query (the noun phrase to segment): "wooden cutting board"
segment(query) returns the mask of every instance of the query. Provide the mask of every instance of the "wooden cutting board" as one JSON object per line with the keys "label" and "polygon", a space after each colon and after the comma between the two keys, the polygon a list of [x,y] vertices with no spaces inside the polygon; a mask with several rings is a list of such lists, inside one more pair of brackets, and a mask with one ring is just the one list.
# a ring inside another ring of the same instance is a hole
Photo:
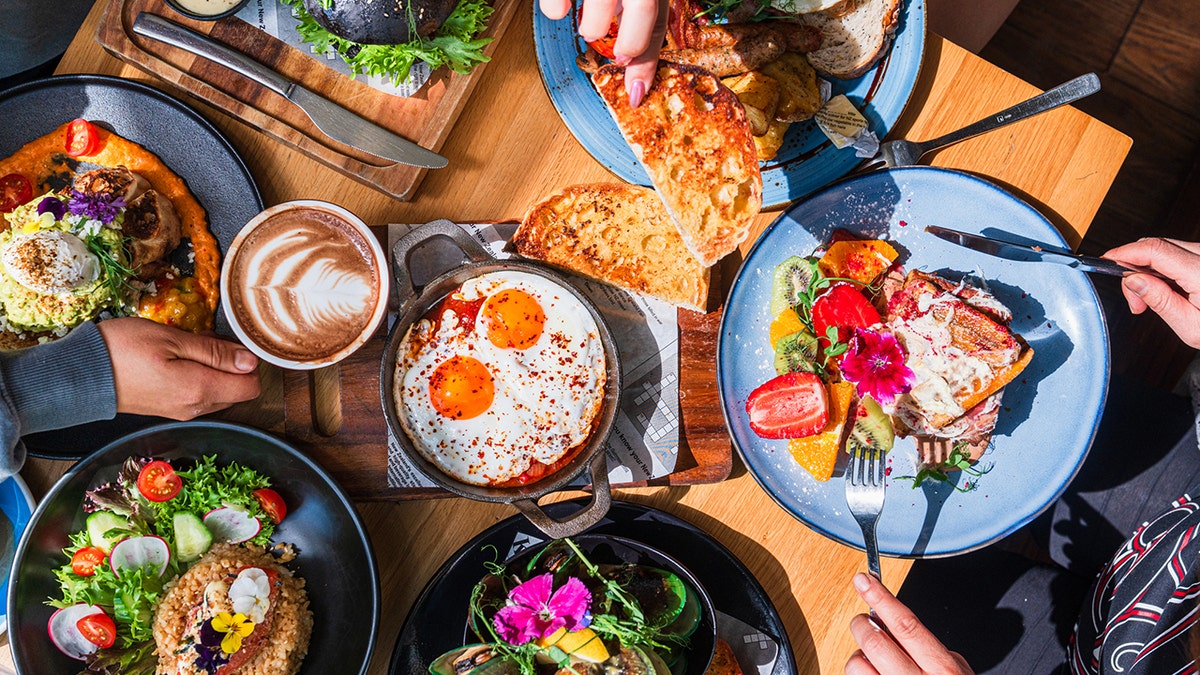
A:
{"label": "wooden cutting board", "polygon": [[[445,68],[438,69],[427,84],[413,96],[407,98],[386,94],[338,73],[321,62],[235,17],[209,22],[189,20],[169,9],[162,0],[109,0],[97,30],[97,41],[116,57],[161,78],[190,95],[229,114],[256,129],[350,177],[403,201],[412,198],[427,170],[400,164],[379,164],[375,158],[328,138],[294,105],[281,96],[228,69],[174,47],[132,34],[132,25],[140,12],[155,13],[250,55],[295,82],[431,150],[439,152],[486,64],[480,64],[469,75],[458,75]],[[484,50],[490,56],[520,3],[515,0],[492,0],[495,8],[483,37],[497,38]]]}

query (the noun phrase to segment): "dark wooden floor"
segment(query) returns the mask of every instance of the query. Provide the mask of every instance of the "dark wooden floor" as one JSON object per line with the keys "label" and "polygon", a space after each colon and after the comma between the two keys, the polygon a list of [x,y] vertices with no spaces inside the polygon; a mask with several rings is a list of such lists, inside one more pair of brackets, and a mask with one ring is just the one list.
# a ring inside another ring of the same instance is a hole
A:
{"label": "dark wooden floor", "polygon": [[[1132,137],[1133,147],[1079,250],[1096,256],[1115,246],[1150,235],[1200,241],[1200,0],[1023,0],[980,55],[1043,90],[1090,70],[1099,73],[1103,91],[1076,104],[1079,108]],[[1156,316],[1131,316],[1115,279],[1093,277],[1108,319],[1113,358],[1113,372],[1167,388],[1173,387],[1196,352],[1179,342]]]}

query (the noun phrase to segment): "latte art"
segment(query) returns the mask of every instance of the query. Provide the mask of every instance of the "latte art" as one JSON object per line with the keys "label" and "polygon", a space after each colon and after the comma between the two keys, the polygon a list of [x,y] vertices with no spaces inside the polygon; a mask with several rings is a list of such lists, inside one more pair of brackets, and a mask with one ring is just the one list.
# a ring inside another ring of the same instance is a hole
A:
{"label": "latte art", "polygon": [[333,357],[358,339],[369,326],[379,301],[379,276],[371,249],[361,233],[333,213],[312,209],[279,212],[255,228],[241,244],[231,267],[230,301],[239,323],[249,338],[266,351],[289,360],[311,362]]}

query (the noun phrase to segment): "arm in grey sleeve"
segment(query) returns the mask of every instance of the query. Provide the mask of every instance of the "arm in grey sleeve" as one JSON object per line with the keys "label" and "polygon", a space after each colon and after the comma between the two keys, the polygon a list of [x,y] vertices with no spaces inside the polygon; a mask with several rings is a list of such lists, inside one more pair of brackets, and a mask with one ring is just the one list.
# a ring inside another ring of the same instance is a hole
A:
{"label": "arm in grey sleeve", "polygon": [[24,450],[19,441],[20,435],[112,418],[116,413],[116,398],[111,359],[102,337],[94,323],[88,322],[77,327],[61,340],[21,350],[0,353],[0,480],[18,470],[24,459]]}

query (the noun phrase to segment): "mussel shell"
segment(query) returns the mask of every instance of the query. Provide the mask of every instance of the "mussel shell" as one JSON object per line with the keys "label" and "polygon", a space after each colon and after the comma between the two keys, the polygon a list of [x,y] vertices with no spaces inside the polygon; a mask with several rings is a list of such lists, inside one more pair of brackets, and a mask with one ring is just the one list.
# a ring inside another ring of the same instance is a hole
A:
{"label": "mussel shell", "polygon": [[304,0],[304,7],[317,23],[333,34],[359,44],[397,44],[409,42],[420,37],[429,37],[438,30],[457,5],[459,0],[333,0],[329,8],[324,7],[322,0]]}
{"label": "mussel shell", "polygon": [[437,658],[429,667],[429,672],[433,675],[519,675],[520,671],[518,667],[505,657],[496,656],[490,646],[482,644],[468,644],[445,653]]}

